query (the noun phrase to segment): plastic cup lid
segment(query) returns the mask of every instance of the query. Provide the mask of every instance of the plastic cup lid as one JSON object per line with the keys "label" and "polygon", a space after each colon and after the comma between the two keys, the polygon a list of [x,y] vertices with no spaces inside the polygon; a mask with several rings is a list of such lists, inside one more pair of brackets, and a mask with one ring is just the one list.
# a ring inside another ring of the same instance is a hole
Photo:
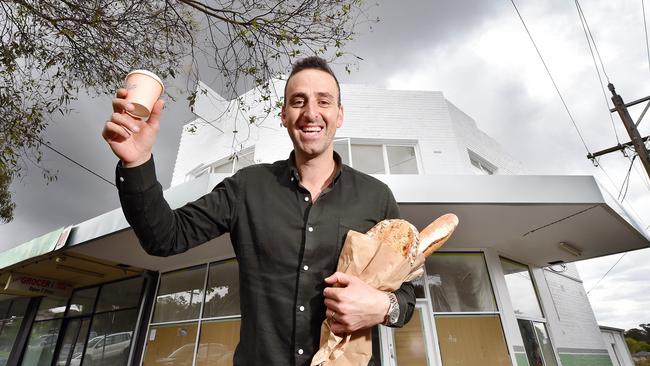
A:
{"label": "plastic cup lid", "polygon": [[161,85],[162,89],[161,94],[163,94],[165,89],[164,85],[162,81],[157,75],[150,71],[142,69],[138,70],[134,70],[128,73],[125,79],[125,82],[131,74],[139,73],[152,77],[154,79]]}

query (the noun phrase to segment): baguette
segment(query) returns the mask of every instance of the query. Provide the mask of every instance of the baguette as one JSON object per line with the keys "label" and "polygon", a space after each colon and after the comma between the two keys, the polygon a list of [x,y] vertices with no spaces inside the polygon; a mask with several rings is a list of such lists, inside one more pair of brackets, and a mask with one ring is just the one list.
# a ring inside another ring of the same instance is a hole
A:
{"label": "baguette", "polygon": [[405,220],[397,219],[390,219],[381,221],[367,232],[367,235],[381,243],[386,244],[392,247],[406,258],[410,256],[414,256],[413,251],[417,255],[418,241],[418,231],[414,226]]}
{"label": "baguette", "polygon": [[457,216],[453,214],[445,214],[435,220],[423,230],[419,233],[419,251],[426,257],[433,253],[439,248],[450,238],[458,224],[459,220]]}

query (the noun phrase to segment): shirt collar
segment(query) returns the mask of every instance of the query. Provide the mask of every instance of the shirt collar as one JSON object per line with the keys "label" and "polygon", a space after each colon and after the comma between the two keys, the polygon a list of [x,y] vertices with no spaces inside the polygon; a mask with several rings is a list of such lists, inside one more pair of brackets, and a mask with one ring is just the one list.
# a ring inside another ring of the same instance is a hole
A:
{"label": "shirt collar", "polygon": [[[333,156],[335,163],[335,170],[334,177],[330,186],[330,187],[334,185],[339,179],[342,171],[342,160],[339,154],[334,150]],[[288,164],[290,177],[296,179],[296,182],[300,182],[300,176],[297,168],[295,164],[295,151],[292,151],[288,160]]]}

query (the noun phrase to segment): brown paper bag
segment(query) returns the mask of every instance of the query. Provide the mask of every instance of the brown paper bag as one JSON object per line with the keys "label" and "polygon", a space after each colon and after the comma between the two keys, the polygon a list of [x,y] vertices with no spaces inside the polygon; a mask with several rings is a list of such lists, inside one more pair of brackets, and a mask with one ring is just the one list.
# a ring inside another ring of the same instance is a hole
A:
{"label": "brown paper bag", "polygon": [[[402,283],[409,279],[414,271],[420,270],[424,262],[424,256],[420,255],[414,263],[410,263],[400,252],[387,245],[382,245],[376,240],[365,234],[350,230],[347,236],[338,262],[337,271],[356,276],[371,286],[383,291],[396,291]],[[331,366],[342,365],[367,365],[372,355],[371,329],[365,329],[341,336],[335,334],[330,331],[329,321],[327,318],[321,325],[321,347],[312,360],[311,365]]]}

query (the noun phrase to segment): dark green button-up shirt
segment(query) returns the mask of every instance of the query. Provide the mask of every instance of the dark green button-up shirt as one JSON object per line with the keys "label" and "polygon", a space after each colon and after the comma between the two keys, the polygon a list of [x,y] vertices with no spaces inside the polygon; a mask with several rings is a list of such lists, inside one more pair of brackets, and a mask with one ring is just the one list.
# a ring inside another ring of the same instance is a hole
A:
{"label": "dark green button-up shirt", "polygon": [[[228,232],[239,263],[241,319],[240,341],[234,356],[234,365],[307,365],[319,347],[320,327],[325,315],[323,291],[325,287],[324,279],[335,271],[339,255],[348,230],[365,232],[382,219],[398,217],[398,206],[389,188],[378,180],[342,164],[335,153],[338,169],[333,181],[314,202],[308,190],[301,186],[292,155],[288,160],[246,167],[220,183],[208,194],[176,210],[171,210],[163,198],[161,185],[157,182],[153,160],[134,168],[117,168],[117,184],[124,213],[144,248],[150,255],[165,256],[180,253]],[[396,293],[401,314],[396,326],[400,326],[411,317],[415,302],[413,284],[405,283]]]}

